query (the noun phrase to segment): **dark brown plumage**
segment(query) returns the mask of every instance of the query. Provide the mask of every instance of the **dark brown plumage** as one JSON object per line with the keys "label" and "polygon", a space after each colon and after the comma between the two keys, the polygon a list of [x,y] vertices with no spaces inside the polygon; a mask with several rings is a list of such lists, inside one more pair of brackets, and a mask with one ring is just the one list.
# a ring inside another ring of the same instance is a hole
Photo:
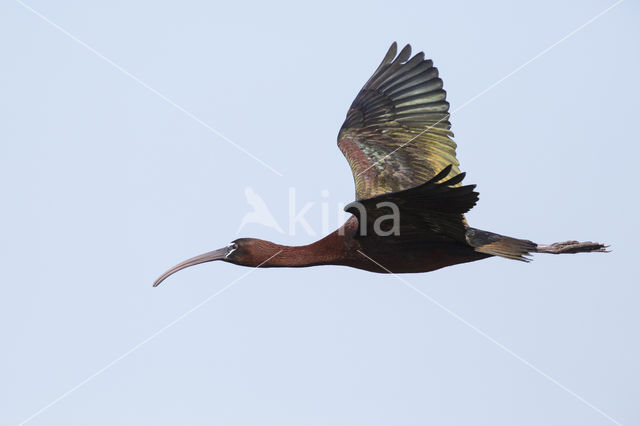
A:
{"label": "dark brown plumage", "polygon": [[425,272],[456,264],[497,256],[524,261],[533,253],[552,253],[605,252],[607,247],[600,243],[569,241],[546,246],[469,227],[463,215],[479,201],[474,185],[461,185],[465,175],[459,171],[449,120],[449,108],[442,82],[431,60],[425,60],[422,51],[411,58],[411,49],[408,44],[397,55],[397,44],[393,43],[380,65],[358,94],[348,111],[338,136],[338,146],[345,156],[353,172],[357,200],[344,209],[353,215],[342,227],[320,240],[306,246],[289,247],[258,239],[242,238],[234,241],[224,248],[195,257],[173,267],[156,280],[155,287],[170,275],[186,267],[215,260],[253,267],[301,267],[321,265],[343,265],[374,272],[391,273]]}

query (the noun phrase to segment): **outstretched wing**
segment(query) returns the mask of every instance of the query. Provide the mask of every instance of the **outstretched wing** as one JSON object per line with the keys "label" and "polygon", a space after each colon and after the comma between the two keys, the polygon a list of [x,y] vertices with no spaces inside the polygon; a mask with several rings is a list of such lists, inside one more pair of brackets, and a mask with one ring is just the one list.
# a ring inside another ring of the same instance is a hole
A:
{"label": "outstretched wing", "polygon": [[352,104],[338,135],[338,145],[348,161],[353,173],[356,187],[356,199],[365,199],[382,194],[407,189],[421,184],[433,178],[439,172],[451,164],[450,177],[460,173],[455,155],[456,144],[451,138],[448,104],[442,82],[431,60],[424,60],[424,53],[420,52],[411,58],[411,47],[407,44],[396,57],[397,45],[394,41],[380,65],[361,90]]}

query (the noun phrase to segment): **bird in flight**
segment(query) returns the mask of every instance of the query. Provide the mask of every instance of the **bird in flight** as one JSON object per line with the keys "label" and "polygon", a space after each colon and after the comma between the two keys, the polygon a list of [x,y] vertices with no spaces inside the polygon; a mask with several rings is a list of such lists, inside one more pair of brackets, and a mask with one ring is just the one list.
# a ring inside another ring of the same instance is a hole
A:
{"label": "bird in flight", "polygon": [[322,265],[343,265],[378,273],[409,273],[426,272],[453,265],[497,256],[526,262],[533,253],[557,254],[587,252],[606,252],[608,247],[600,243],[568,241],[545,245],[481,230],[470,227],[464,216],[479,200],[474,185],[461,185],[466,174],[459,171],[449,119],[449,105],[437,68],[421,52],[411,57],[411,45],[407,45],[398,53],[395,41],[380,64],[353,101],[338,135],[338,146],[346,158],[352,171],[355,183],[356,201],[344,207],[352,215],[338,230],[311,244],[303,246],[286,246],[259,239],[249,238],[236,239],[223,248],[188,259],[165,272],[154,283],[155,287],[175,272],[190,266],[217,260],[250,267],[302,267]]}

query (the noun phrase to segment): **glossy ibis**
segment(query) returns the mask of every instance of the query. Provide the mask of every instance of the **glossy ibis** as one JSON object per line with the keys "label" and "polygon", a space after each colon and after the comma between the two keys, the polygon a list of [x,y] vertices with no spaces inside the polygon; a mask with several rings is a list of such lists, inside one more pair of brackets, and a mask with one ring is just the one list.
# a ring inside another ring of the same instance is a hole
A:
{"label": "glossy ibis", "polygon": [[347,113],[346,119],[338,134],[338,146],[348,161],[354,177],[357,201],[348,205],[345,210],[353,214],[340,229],[307,246],[290,247],[254,238],[239,238],[223,248],[200,255],[174,266],[156,280],[154,286],[181,269],[202,263],[217,260],[253,267],[301,267],[321,265],[344,265],[373,272],[390,273],[426,272],[452,265],[496,256],[523,261],[532,253],[552,253],[605,252],[607,247],[600,243],[569,241],[545,245],[475,229],[468,225],[464,216],[478,201],[475,185],[461,185],[465,174],[460,172],[449,122],[449,106],[438,71],[422,52],[412,57],[409,44],[397,54],[397,44],[393,43],[379,66],[358,94]]}

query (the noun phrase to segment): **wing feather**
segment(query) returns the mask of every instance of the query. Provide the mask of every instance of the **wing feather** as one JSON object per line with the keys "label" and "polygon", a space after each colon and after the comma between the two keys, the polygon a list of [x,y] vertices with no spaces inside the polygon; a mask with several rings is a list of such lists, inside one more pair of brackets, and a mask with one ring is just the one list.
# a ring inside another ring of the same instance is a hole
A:
{"label": "wing feather", "polygon": [[338,145],[351,167],[356,186],[356,199],[364,199],[417,186],[433,178],[437,172],[451,165],[450,177],[460,173],[455,155],[456,144],[451,138],[449,118],[449,107],[441,78],[431,60],[424,58],[422,51],[411,58],[411,48],[408,44],[397,54],[397,44],[393,43],[379,66],[361,90],[352,104],[338,136]]}
{"label": "wing feather", "polygon": [[400,215],[397,219],[399,223],[399,235],[406,237],[417,233],[422,239],[444,237],[462,242],[467,242],[467,227],[462,215],[472,208],[478,200],[478,193],[474,191],[475,185],[460,186],[466,174],[461,173],[444,180],[450,173],[452,166],[447,166],[433,177],[421,185],[405,190],[387,193],[363,200],[358,200],[346,206],[344,210],[355,215],[359,222],[359,236],[362,236],[363,224],[367,235],[375,232],[374,224],[381,216],[390,215],[385,202],[390,202],[397,207]]}

